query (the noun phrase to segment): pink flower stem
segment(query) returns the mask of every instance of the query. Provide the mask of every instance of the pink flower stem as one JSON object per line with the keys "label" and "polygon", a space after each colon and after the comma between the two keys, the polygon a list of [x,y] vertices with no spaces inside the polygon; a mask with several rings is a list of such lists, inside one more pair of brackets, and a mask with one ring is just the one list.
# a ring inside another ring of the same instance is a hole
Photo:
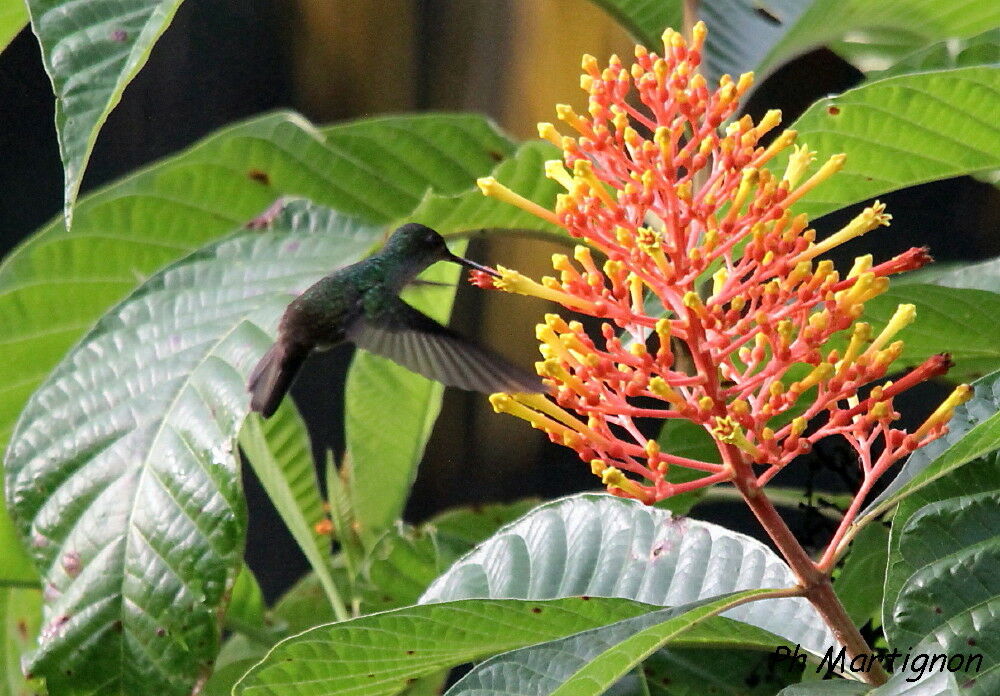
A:
{"label": "pink flower stem", "polygon": [[866,474],[865,478],[850,505],[817,565],[820,570],[825,573],[831,573],[839,557],[838,549],[847,531],[855,519],[862,505],[877,477]]}

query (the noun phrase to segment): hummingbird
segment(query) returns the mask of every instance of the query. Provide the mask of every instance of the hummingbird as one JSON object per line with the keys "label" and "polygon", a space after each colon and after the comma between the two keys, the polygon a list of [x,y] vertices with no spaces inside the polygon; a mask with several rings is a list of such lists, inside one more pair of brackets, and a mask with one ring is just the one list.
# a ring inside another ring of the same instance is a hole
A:
{"label": "hummingbird", "polygon": [[309,354],[347,342],[382,356],[424,376],[450,386],[481,392],[544,392],[540,378],[439,324],[399,298],[399,292],[426,268],[439,261],[453,262],[498,277],[498,272],[452,253],[439,233],[423,224],[407,223],[398,228],[379,251],[365,259],[331,273],[313,284],[288,305],[279,323],[277,339],[252,370],[247,381],[253,410],[269,418],[276,410]]}

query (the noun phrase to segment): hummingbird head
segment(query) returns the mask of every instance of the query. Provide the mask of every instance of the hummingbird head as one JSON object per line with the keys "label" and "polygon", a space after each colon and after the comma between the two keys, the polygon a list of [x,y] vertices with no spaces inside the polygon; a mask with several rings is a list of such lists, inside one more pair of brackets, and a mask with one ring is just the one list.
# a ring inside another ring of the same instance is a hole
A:
{"label": "hummingbird head", "polygon": [[387,241],[382,252],[403,259],[407,259],[415,267],[424,268],[438,261],[451,261],[467,267],[485,272],[493,276],[499,275],[496,271],[454,254],[449,250],[443,237],[433,229],[417,223],[407,223],[398,228]]}

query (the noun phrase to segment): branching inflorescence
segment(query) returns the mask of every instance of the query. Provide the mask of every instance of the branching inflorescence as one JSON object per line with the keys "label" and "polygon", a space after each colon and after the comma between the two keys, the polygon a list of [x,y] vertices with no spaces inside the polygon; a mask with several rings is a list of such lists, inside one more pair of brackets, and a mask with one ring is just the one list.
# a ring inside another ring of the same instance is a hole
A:
{"label": "branching inflorescence", "polygon": [[[953,409],[972,394],[967,384],[960,387],[913,433],[895,427],[894,396],[949,369],[947,355],[933,356],[895,382],[883,382],[861,397],[860,388],[884,378],[903,348],[895,335],[915,318],[915,307],[902,304],[881,332],[858,320],[867,301],[887,290],[889,275],[920,267],[931,260],[924,249],[914,248],[876,266],[871,256],[859,257],[844,277],[822,255],[834,247],[890,222],[882,204],[875,202],[837,232],[818,242],[804,214],[794,215],[792,205],[842,167],[845,157],[836,154],[809,175],[814,154],[788,129],[762,147],[762,138],[779,124],[780,112],[771,110],[756,125],[748,115],[723,126],[752,84],[752,74],[723,78],[714,92],[697,71],[706,29],[698,23],[690,43],[671,29],[664,34],[664,57],[637,46],[630,70],[615,56],[602,71],[593,57],[584,57],[581,85],[589,94],[589,118],[560,105],[557,116],[579,135],[562,137],[551,123],[539,124],[540,135],[562,149],[562,159],[546,163],[546,174],[564,187],[553,212],[527,200],[489,177],[478,182],[484,193],[519,206],[559,226],[581,241],[572,258],[557,253],[552,263],[559,276],[536,281],[500,266],[501,278],[473,276],[477,284],[552,300],[571,310],[603,319],[599,340],[587,335],[582,324],[550,313],[537,330],[543,360],[536,366],[550,387],[550,395],[496,394],[490,398],[495,409],[521,417],[579,453],[612,493],[651,503],[677,493],[736,478],[741,467],[759,488],[823,437],[842,434],[857,452],[864,479],[855,504],[830,547],[832,551],[872,485],[893,463],[944,433]],[[639,432],[637,418],[685,418],[705,428],[720,446],[722,464],[676,456]],[[689,467],[705,474],[692,482],[672,483],[667,479],[671,466]],[[766,166],[788,147],[793,147],[783,174],[777,176]],[[689,356],[695,369],[683,369],[679,354]]]}

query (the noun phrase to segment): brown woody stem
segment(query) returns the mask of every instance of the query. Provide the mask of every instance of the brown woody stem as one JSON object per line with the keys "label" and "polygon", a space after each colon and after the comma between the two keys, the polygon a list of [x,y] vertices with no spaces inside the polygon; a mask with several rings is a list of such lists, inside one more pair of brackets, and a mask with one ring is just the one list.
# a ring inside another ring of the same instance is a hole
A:
{"label": "brown woody stem", "polygon": [[[732,467],[734,474],[732,481],[797,578],[804,595],[817,611],[840,643],[844,645],[851,660],[860,655],[872,655],[872,650],[849,617],[841,602],[833,590],[829,572],[822,571],[810,558],[758,484],[750,464],[744,460],[742,453],[733,446],[720,444],[724,462]],[[889,676],[879,661],[863,658],[864,664],[870,667],[861,673],[867,683],[875,685],[885,684]]]}

